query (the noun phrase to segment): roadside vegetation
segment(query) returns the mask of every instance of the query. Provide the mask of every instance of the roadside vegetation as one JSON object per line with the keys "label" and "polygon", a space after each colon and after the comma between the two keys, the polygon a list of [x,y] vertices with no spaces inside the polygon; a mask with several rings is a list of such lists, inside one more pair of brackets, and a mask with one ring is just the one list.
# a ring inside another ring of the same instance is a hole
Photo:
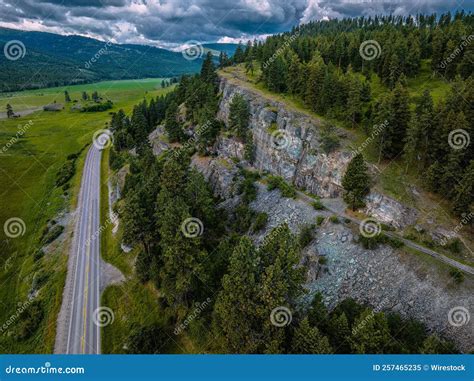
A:
{"label": "roadside vegetation", "polygon": [[[57,112],[39,112],[23,117],[0,120],[0,147],[5,147],[0,152],[0,171],[4,179],[0,200],[2,207],[0,214],[0,251],[0,298],[2,305],[0,321],[5,322],[12,316],[16,316],[13,323],[0,334],[0,352],[21,353],[52,353],[54,344],[56,320],[61,303],[67,263],[67,247],[71,237],[66,225],[70,218],[68,214],[62,215],[74,207],[78,194],[85,154],[95,131],[105,128],[109,117],[108,113],[77,113],[67,108]],[[129,112],[134,104],[142,99],[170,91],[172,87],[161,89],[161,79],[147,80],[106,82],[81,86],[71,86],[67,88],[71,98],[79,99],[83,91],[97,91],[114,100],[114,109],[119,107]],[[63,102],[65,88],[51,88],[12,94],[0,94],[0,108],[5,111],[7,102],[15,112],[39,107],[56,102]],[[20,218],[24,223],[23,234],[15,238],[5,236],[4,223],[12,217]],[[26,302],[25,315],[30,323],[19,324],[18,316]],[[25,133],[18,135],[20,126]],[[35,309],[27,312],[32,305]]]}

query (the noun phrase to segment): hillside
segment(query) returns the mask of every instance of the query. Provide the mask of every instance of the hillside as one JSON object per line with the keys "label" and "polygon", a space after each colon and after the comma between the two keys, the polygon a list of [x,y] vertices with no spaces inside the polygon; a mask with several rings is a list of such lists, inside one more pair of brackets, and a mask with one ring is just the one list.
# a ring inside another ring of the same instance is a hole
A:
{"label": "hillside", "polygon": [[186,60],[181,53],[171,51],[150,46],[128,44],[124,45],[110,43],[80,36],[65,36],[40,32],[26,32],[10,29],[0,28],[0,47],[3,52],[6,42],[17,40],[24,44],[26,52],[23,58],[15,60],[8,60],[4,54],[0,55],[0,91],[13,91],[91,82],[101,80],[108,80],[167,77],[178,76],[187,73],[198,72],[203,59]]}

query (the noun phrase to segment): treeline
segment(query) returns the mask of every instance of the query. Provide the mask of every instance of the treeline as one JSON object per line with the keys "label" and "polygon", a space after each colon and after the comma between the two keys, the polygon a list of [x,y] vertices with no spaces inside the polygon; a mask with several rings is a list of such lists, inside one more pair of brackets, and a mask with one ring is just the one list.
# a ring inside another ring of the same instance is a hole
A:
{"label": "treeline", "polygon": [[[374,17],[312,22],[295,28],[290,32],[267,38],[265,42],[254,42],[241,51],[239,61],[244,62],[248,72],[253,69],[253,61],[259,62],[261,69],[260,79],[270,91],[289,94],[302,100],[307,107],[322,116],[336,120],[351,128],[361,128],[372,138],[372,144],[378,149],[378,160],[399,160],[407,168],[414,168],[418,170],[428,188],[443,195],[453,202],[453,210],[459,215],[468,212],[474,200],[474,149],[469,139],[473,136],[474,117],[472,109],[474,83],[472,59],[473,15],[459,12],[453,16],[449,13],[440,16],[432,15]],[[448,95],[435,104],[429,91],[420,89],[420,94],[410,99],[406,79],[418,75],[422,60],[430,61],[433,74],[451,81],[451,89]],[[375,97],[371,90],[372,76],[378,76],[386,87],[382,95]],[[364,43],[369,44],[368,50],[364,50]]]}

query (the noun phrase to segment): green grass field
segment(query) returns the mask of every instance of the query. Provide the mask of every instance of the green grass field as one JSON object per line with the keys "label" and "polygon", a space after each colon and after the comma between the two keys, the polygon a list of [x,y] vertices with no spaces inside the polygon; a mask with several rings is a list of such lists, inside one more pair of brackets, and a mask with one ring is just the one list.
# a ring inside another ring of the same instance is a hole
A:
{"label": "green grass field", "polygon": [[[66,242],[54,243],[51,251],[35,263],[32,253],[41,246],[39,240],[48,220],[56,218],[59,213],[74,206],[79,188],[85,149],[77,161],[75,177],[70,181],[71,186],[66,196],[61,188],[55,187],[56,172],[65,162],[68,155],[79,152],[84,146],[90,143],[94,132],[105,127],[110,118],[109,113],[122,108],[127,112],[143,99],[167,92],[172,88],[160,89],[161,79],[114,81],[67,87],[72,99],[79,99],[82,91],[92,92],[97,91],[105,98],[111,99],[114,103],[113,109],[104,112],[84,113],[69,111],[69,106],[58,112],[36,112],[21,118],[0,120],[0,172],[2,179],[0,190],[0,223],[2,227],[0,233],[0,323],[9,322],[7,329],[0,332],[0,353],[51,353],[54,345],[56,316],[61,303],[63,285],[65,280],[67,259],[66,244],[71,234],[65,234]],[[30,338],[19,340],[16,333],[21,323],[19,316],[19,304],[28,301],[28,295],[35,277],[43,280],[36,299],[42,302],[44,316],[39,327],[32,333]],[[15,111],[39,107],[55,100],[59,103],[64,103],[64,87],[0,95],[0,110],[4,112],[6,104],[10,103]],[[3,227],[6,221],[12,217],[19,218],[24,222],[25,230],[23,235],[16,238],[6,237]],[[18,136],[19,126],[24,133]]]}

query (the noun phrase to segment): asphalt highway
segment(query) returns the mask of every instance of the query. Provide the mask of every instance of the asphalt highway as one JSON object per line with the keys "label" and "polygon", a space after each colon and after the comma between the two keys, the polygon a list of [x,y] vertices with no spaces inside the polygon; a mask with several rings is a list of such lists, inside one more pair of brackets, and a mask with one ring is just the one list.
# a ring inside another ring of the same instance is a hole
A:
{"label": "asphalt highway", "polygon": [[66,353],[71,354],[95,354],[100,353],[100,327],[97,323],[100,303],[99,281],[100,237],[100,175],[101,151],[93,143],[88,152],[85,163],[78,201],[78,216],[76,223],[72,249],[75,253],[72,286],[72,298],[66,325],[67,342]]}

